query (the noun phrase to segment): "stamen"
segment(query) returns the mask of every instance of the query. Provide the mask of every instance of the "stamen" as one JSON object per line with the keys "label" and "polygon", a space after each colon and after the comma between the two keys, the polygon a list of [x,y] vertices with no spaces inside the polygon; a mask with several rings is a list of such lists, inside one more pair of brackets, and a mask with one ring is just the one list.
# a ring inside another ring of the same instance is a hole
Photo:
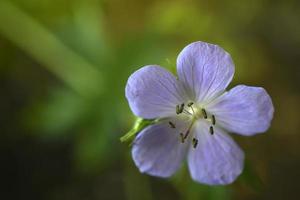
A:
{"label": "stamen", "polygon": [[175,129],[176,128],[175,124],[170,121],[168,122],[170,126],[170,127]]}
{"label": "stamen", "polygon": [[211,125],[209,130],[211,135],[215,134],[214,133],[214,130],[212,126]]}
{"label": "stamen", "polygon": [[202,113],[205,119],[207,119],[207,114],[205,110],[206,109],[202,109]]}
{"label": "stamen", "polygon": [[195,138],[194,137],[192,141],[193,147],[194,148],[196,148],[198,143],[198,140]]}
{"label": "stamen", "polygon": [[179,114],[183,112],[184,108],[184,103],[180,104],[182,105],[176,105],[176,114]]}
{"label": "stamen", "polygon": [[184,110],[184,103],[182,103],[180,108],[181,112]]}
{"label": "stamen", "polygon": [[184,136],[184,138],[185,140],[188,136],[193,125],[195,121],[194,119],[189,126]]}
{"label": "stamen", "polygon": [[188,136],[190,132],[190,127],[186,132],[184,136],[184,138],[185,140]]}
{"label": "stamen", "polygon": [[180,109],[179,105],[176,105],[176,113],[177,115],[180,114]]}
{"label": "stamen", "polygon": [[195,103],[191,102],[190,103],[189,102],[187,106],[191,108],[194,115],[195,113],[195,112],[192,105]]}
{"label": "stamen", "polygon": [[184,142],[185,138],[184,140],[184,135],[185,134],[181,133],[180,134],[181,143],[185,143]]}
{"label": "stamen", "polygon": [[214,115],[212,115],[212,124],[215,125],[216,124],[216,120]]}
{"label": "stamen", "polygon": [[183,111],[184,113],[190,115],[194,115],[185,109]]}
{"label": "stamen", "polygon": [[190,107],[195,103],[191,102],[186,105],[189,107]]}

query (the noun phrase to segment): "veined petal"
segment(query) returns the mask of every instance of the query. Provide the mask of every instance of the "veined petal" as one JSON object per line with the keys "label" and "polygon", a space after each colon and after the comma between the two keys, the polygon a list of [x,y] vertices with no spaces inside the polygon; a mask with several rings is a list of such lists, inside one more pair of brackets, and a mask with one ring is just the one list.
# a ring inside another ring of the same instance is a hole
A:
{"label": "veined petal", "polygon": [[213,135],[210,134],[209,129],[209,125],[205,122],[198,122],[194,130],[195,132],[195,136],[198,140],[198,144],[196,148],[190,148],[188,155],[188,164],[190,173],[193,179],[198,182],[210,185],[223,185],[232,183],[241,173],[243,169],[244,158],[244,154],[243,152],[227,133],[218,128],[214,127],[214,131]]}
{"label": "veined petal", "polygon": [[129,103],[130,107],[134,114],[140,117],[148,119],[157,118],[168,117],[176,114],[176,105],[183,103],[186,97],[185,92],[182,87],[179,81],[169,72],[163,68],[158,66],[150,65],[142,68],[133,73],[129,78],[126,87],[126,96]]}
{"label": "veined petal", "polygon": [[176,128],[170,126],[167,121],[157,124],[150,126],[143,130],[136,138],[133,144],[132,152],[132,156],[134,161],[136,165],[142,173],[146,173],[150,175],[162,177],[168,177],[175,173],[175,172],[180,166],[182,162],[186,155],[188,144],[186,143],[181,143],[180,137],[180,133],[185,127],[182,122],[173,119],[169,120],[174,124]]}
{"label": "veined petal", "polygon": [[208,105],[207,110],[215,115],[218,124],[228,130],[228,131],[248,136],[264,132],[269,128],[271,121],[273,117],[274,109],[271,98],[268,94],[263,88],[259,87],[251,87],[243,85],[240,85],[235,87],[221,96],[216,99]]}
{"label": "veined petal", "polygon": [[177,68],[179,80],[183,82],[186,90],[187,90],[190,97],[191,98],[198,102],[209,101],[223,92],[231,81],[234,73],[234,65],[230,55],[219,46],[203,42],[196,42],[187,46],[182,50],[177,59]]}

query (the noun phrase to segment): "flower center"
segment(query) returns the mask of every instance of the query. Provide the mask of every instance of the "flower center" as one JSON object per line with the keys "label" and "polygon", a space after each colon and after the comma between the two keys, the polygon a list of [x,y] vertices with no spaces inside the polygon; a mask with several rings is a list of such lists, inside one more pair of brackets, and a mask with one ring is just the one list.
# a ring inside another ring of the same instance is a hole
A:
{"label": "flower center", "polygon": [[[214,133],[214,129],[213,127],[216,123],[216,119],[214,115],[212,114],[207,113],[207,111],[205,109],[194,104],[194,102],[190,102],[186,105],[183,103],[176,106],[176,114],[179,115],[183,115],[187,116],[190,120],[191,121],[185,132],[180,132],[180,139],[182,143],[184,143],[188,137],[194,124],[197,120],[203,119],[211,123],[211,125],[208,131],[209,131],[212,136]],[[198,143],[198,139],[194,137],[193,136],[192,143],[195,149]],[[174,123],[170,122],[169,123],[171,127],[172,128],[176,128]]]}

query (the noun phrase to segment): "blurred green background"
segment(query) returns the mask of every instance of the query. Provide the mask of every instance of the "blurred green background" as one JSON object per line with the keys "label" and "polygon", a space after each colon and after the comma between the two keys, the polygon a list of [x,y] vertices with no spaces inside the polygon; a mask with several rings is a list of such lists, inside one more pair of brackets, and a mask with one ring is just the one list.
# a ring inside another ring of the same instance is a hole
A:
{"label": "blurred green background", "polygon": [[[203,199],[207,200],[254,199],[299,199],[300,139],[299,131],[300,73],[299,67],[300,49],[300,0],[253,0],[249,1],[233,0],[218,1],[136,0],[0,0],[0,132],[0,170],[1,186],[0,199],[90,200],[105,199],[151,200],[158,199],[186,200]],[[252,137],[233,136],[246,152],[246,169],[234,184],[227,186],[210,187],[193,182],[184,166],[172,179],[162,179],[140,174],[132,161],[128,144],[120,144],[119,137],[129,130],[134,120],[124,95],[124,89],[128,76],[137,69],[148,64],[159,64],[175,72],[177,55],[186,44],[199,40],[218,44],[231,53],[236,66],[236,74],[229,88],[241,83],[265,88],[272,97],[275,108],[275,114],[271,128],[264,134]]]}

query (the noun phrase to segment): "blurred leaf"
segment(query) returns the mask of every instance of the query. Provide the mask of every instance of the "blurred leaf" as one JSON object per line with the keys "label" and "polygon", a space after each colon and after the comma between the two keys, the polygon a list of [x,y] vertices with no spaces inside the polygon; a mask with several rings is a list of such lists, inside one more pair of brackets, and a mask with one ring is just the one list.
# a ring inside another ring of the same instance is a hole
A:
{"label": "blurred leaf", "polygon": [[99,0],[90,0],[84,1],[78,0],[74,0],[70,6],[70,14],[65,17],[66,21],[58,25],[57,31],[54,32],[58,35],[61,40],[70,47],[77,53],[92,63],[94,67],[101,69],[101,71],[106,70],[107,65],[110,65],[111,55],[111,48],[106,37],[104,23],[104,18],[102,8]]}
{"label": "blurred leaf", "polygon": [[82,122],[87,115],[89,110],[88,103],[85,98],[83,98],[78,94],[68,90],[64,89],[57,89],[52,92],[52,94],[47,102],[38,104],[38,105],[34,104],[33,111],[28,112],[27,116],[28,120],[26,120],[34,129],[41,130],[37,132],[39,133],[47,134],[47,136],[57,136],[57,134],[68,133],[69,129],[78,125],[78,122]]}
{"label": "blurred leaf", "polygon": [[105,36],[103,19],[100,1],[94,0],[83,1],[79,0],[74,0],[72,6],[73,4],[73,17],[75,29],[77,34],[69,34],[78,36],[73,40],[77,45],[79,51],[88,56],[95,63],[100,64],[109,58],[111,54],[111,50],[107,43],[107,39]]}
{"label": "blurred leaf", "polygon": [[[152,8],[152,12],[149,16],[149,29],[164,34],[176,34],[184,36],[197,36],[198,39],[200,34],[204,34],[210,30],[212,23],[212,18],[211,13],[207,12],[207,9],[200,7],[196,7],[196,5],[190,3],[188,4],[181,1],[168,1],[166,2],[160,2]],[[189,20],[191,19],[198,19],[196,20]]]}
{"label": "blurred leaf", "polygon": [[115,101],[111,99],[112,97],[108,95],[107,99],[104,97],[99,99],[95,99],[91,104],[89,113],[90,115],[84,119],[84,123],[82,124],[82,128],[78,131],[77,140],[75,146],[75,160],[76,164],[80,170],[90,173],[95,171],[99,171],[116,159],[118,146],[120,146],[118,141],[119,131],[119,127],[118,110],[116,105],[115,107]]}
{"label": "blurred leaf", "polygon": [[103,86],[103,78],[101,73],[92,65],[89,62],[66,46],[52,33],[36,20],[9,1],[5,0],[0,1],[0,34],[1,34],[33,57],[50,71],[60,78],[73,89],[83,96],[88,96],[100,93]]}

